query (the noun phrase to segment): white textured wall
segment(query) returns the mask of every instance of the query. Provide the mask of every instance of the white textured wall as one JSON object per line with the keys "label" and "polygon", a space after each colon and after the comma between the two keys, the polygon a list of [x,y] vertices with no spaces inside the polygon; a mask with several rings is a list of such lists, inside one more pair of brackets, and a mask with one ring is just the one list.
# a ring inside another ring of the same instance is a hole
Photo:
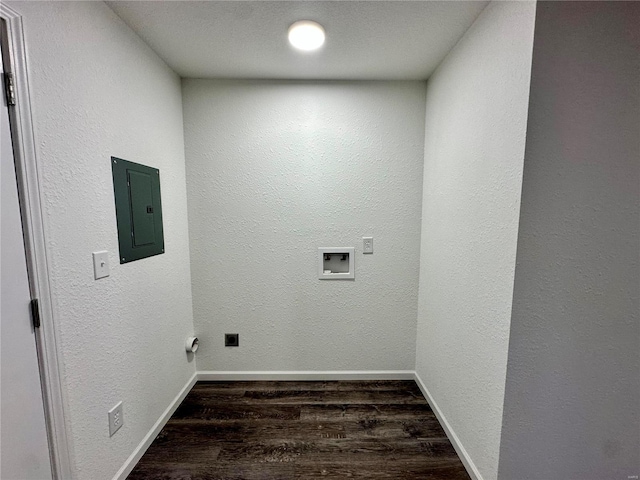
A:
{"label": "white textured wall", "polygon": [[[425,84],[421,82],[375,83],[220,82],[204,80],[184,80],[183,85],[192,278],[196,332],[202,340],[197,360],[199,370],[269,371],[284,370],[381,370],[412,369],[414,364],[423,154]],[[321,246],[356,246],[355,281],[329,281],[317,279],[317,248]],[[223,333],[240,333],[240,348],[224,348]],[[361,236],[374,236],[375,254],[362,255]]]}
{"label": "white textured wall", "polygon": [[640,475],[640,48],[640,4],[632,2],[540,2],[537,11],[522,200],[500,462],[500,479],[625,479]]}
{"label": "white textured wall", "polygon": [[494,2],[487,7],[430,79],[427,90],[425,151],[416,370],[484,479],[496,479],[497,472],[516,248],[524,150],[535,6],[533,2]]}
{"label": "white textured wall", "polygon": [[[193,362],[188,364],[183,344],[184,338],[193,329],[190,282],[180,80],[103,2],[11,2],[11,6],[24,16],[33,108],[46,226],[50,277],[64,365],[69,424],[78,479],[94,480],[111,478],[195,371]],[[110,159],[112,155],[160,168],[166,254],[120,266]],[[91,251],[108,249],[112,276],[95,282],[93,278]],[[107,411],[121,399],[124,403],[125,426],[111,439],[108,434]]]}

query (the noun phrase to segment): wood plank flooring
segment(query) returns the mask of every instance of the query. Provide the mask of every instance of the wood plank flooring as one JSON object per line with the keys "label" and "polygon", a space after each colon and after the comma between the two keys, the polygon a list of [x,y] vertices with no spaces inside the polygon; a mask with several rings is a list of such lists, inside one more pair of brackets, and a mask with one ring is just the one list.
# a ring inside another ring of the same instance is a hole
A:
{"label": "wood plank flooring", "polygon": [[210,480],[337,479],[352,478],[383,479],[466,480],[470,478],[428,404],[414,381],[318,381],[306,382],[288,381],[284,382],[198,382],[182,403],[129,476],[129,480],[153,479],[176,480]]}

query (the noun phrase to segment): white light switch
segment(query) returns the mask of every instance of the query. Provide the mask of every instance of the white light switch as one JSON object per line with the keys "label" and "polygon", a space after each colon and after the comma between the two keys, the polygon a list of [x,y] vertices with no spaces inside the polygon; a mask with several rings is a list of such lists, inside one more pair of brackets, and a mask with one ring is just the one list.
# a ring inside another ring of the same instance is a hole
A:
{"label": "white light switch", "polygon": [[95,280],[109,276],[109,268],[108,251],[100,251],[98,252],[93,252],[94,276]]}
{"label": "white light switch", "polygon": [[363,237],[363,253],[366,254],[372,254],[373,252],[373,237]]}

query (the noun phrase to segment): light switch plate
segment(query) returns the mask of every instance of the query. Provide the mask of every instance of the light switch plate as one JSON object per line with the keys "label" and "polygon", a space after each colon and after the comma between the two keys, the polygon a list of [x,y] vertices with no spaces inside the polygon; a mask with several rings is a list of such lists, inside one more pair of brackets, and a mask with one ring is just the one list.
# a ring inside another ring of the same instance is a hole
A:
{"label": "light switch plate", "polygon": [[363,253],[366,254],[372,254],[373,252],[373,237],[363,237]]}
{"label": "light switch plate", "polygon": [[95,280],[109,276],[109,268],[108,251],[100,251],[98,252],[93,252],[94,276]]}

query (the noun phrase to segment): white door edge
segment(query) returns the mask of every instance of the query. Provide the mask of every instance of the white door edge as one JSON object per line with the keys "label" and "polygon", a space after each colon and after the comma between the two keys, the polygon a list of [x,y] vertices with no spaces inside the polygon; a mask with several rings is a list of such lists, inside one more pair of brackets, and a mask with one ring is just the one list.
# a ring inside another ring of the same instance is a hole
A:
{"label": "white door edge", "polygon": [[26,254],[32,298],[38,298],[40,308],[41,328],[36,329],[36,340],[43,393],[53,476],[58,480],[68,480],[76,477],[73,466],[71,438],[65,416],[66,407],[61,357],[57,348],[57,331],[52,303],[45,237],[45,220],[41,205],[38,167],[28,83],[27,59],[21,14],[0,2],[0,15],[6,27],[3,48],[9,60],[10,70],[14,75],[16,104],[9,108],[17,178],[21,204]]}

